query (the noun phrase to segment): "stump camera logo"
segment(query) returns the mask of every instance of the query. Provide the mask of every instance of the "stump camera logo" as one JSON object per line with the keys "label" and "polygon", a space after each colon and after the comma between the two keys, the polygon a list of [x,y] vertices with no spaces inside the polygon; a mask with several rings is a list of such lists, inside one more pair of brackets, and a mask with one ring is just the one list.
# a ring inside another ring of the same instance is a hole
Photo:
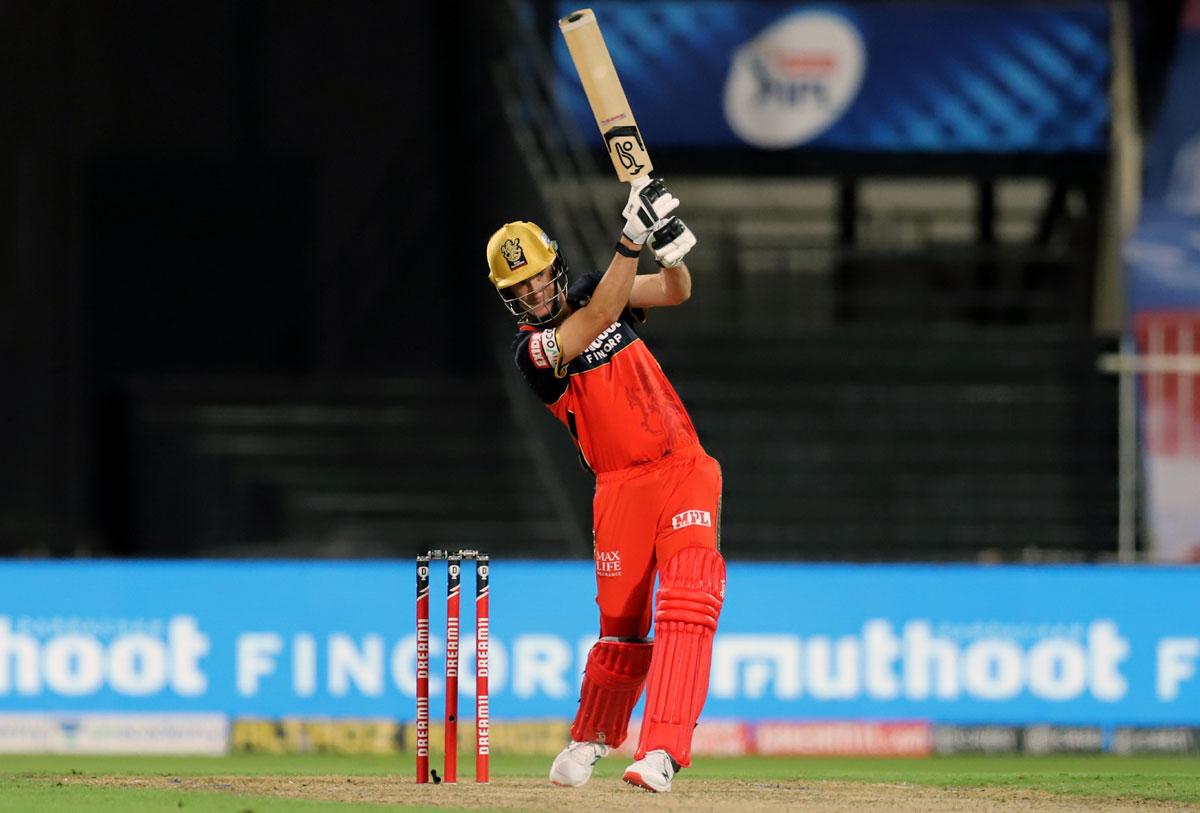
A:
{"label": "stump camera logo", "polygon": [[865,71],[865,46],[855,26],[842,15],[821,11],[792,13],[740,47],[735,53],[725,87],[724,102],[726,120],[733,131],[748,144],[767,149],[788,149],[809,141],[821,135],[840,118],[858,94]]}

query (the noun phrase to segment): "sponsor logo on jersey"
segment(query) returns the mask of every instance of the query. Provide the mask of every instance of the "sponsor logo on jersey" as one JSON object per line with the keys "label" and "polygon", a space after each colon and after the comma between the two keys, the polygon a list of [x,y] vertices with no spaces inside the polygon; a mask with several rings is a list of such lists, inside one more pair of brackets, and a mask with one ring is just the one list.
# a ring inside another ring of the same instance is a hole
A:
{"label": "sponsor logo on jersey", "polygon": [[558,344],[557,339],[556,329],[552,328],[548,328],[535,336],[540,338],[540,347],[544,353],[547,364],[557,371],[561,358],[561,350]]}
{"label": "sponsor logo on jersey", "polygon": [[672,528],[677,530],[686,527],[695,525],[699,526],[708,527],[712,527],[711,514],[707,511],[694,509],[681,512],[672,518]]}
{"label": "sponsor logo on jersey", "polygon": [[733,59],[724,90],[725,117],[732,130],[747,143],[766,149],[788,149],[819,137],[844,114],[857,95],[865,72],[865,47],[857,28],[848,18],[830,11],[803,11],[788,15],[739,48]]}
{"label": "sponsor logo on jersey", "polygon": [[596,572],[598,577],[617,577],[622,575],[621,559],[619,551],[607,551],[595,550],[595,558]]}
{"label": "sponsor logo on jersey", "polygon": [[595,351],[601,349],[605,344],[606,340],[614,334],[620,326],[619,321],[612,324],[598,335],[586,348],[587,351]]}
{"label": "sponsor logo on jersey", "polygon": [[528,345],[530,357],[535,366],[542,369],[548,369],[550,365],[546,357],[542,344],[542,333],[534,333],[530,338]]}
{"label": "sponsor logo on jersey", "polygon": [[623,323],[619,320],[611,325],[602,332],[586,347],[582,357],[587,366],[596,366],[609,360],[610,356],[625,343],[626,336],[621,330]]}
{"label": "sponsor logo on jersey", "polygon": [[521,247],[519,238],[511,238],[506,240],[502,243],[501,250],[502,254],[509,266],[511,271],[528,264],[525,256],[523,248]]}

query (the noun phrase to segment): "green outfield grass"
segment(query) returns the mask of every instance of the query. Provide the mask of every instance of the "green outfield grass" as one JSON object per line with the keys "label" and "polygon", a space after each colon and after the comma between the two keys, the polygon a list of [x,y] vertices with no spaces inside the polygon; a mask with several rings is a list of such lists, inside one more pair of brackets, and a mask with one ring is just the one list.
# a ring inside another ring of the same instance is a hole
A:
{"label": "green outfield grass", "polygon": [[[235,794],[216,785],[210,790],[91,786],[87,784],[102,776],[165,777],[167,783],[205,777],[268,776],[299,777],[394,777],[397,783],[411,783],[411,761],[407,758],[335,756],[284,756],[246,755],[216,758],[31,756],[0,756],[0,811],[157,811],[168,810],[240,812],[413,810],[422,808],[343,802],[321,802]],[[1127,800],[1142,799],[1200,805],[1200,759],[1192,757],[1055,756],[1051,757],[993,756],[965,756],[922,759],[702,758],[686,774],[687,780],[720,779],[795,781],[833,780],[873,783],[907,783],[943,787],[984,787],[1024,789]],[[492,776],[542,781],[548,766],[548,757],[492,757]],[[605,759],[597,768],[596,778],[619,777],[625,760]],[[471,781],[472,764],[464,761],[461,780]]]}

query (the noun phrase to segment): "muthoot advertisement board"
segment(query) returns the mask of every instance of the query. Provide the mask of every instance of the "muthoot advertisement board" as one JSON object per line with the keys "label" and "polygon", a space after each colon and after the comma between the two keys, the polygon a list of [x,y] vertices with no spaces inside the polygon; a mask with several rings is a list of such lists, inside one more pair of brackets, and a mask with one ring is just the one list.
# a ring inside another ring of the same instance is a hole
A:
{"label": "muthoot advertisement board", "polygon": [[[919,720],[956,724],[1200,725],[1200,570],[1186,568],[1094,567],[846,566],[730,563],[728,594],[715,644],[706,717],[750,720]],[[212,712],[236,716],[412,719],[415,702],[414,566],[407,562],[0,562],[0,712]],[[491,711],[494,719],[567,718],[573,714],[583,662],[597,630],[593,563],[541,563],[498,559],[491,564]],[[446,572],[435,563],[432,585],[432,695],[439,708]],[[461,680],[466,696],[473,691],[472,601],[464,604]],[[464,595],[472,596],[471,567],[464,569]]]}

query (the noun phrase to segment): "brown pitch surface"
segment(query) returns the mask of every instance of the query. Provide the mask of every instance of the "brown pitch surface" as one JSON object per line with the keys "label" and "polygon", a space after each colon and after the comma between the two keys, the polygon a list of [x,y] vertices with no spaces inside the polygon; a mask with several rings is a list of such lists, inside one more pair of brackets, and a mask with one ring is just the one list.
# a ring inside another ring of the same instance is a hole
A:
{"label": "brown pitch surface", "polygon": [[770,781],[678,778],[671,794],[654,795],[632,788],[611,777],[597,778],[582,789],[555,788],[542,780],[526,778],[499,778],[484,786],[467,780],[456,785],[417,785],[408,778],[369,776],[228,776],[224,777],[104,776],[86,777],[70,776],[59,781],[96,786],[220,792],[299,799],[465,809],[552,811],[572,809],[612,811],[719,811],[723,813],[802,810],[811,811],[1049,811],[1104,811],[1199,810],[1196,806],[1144,800],[1116,800],[1015,789],[985,788],[941,788],[901,783],[881,784],[808,780]]}

